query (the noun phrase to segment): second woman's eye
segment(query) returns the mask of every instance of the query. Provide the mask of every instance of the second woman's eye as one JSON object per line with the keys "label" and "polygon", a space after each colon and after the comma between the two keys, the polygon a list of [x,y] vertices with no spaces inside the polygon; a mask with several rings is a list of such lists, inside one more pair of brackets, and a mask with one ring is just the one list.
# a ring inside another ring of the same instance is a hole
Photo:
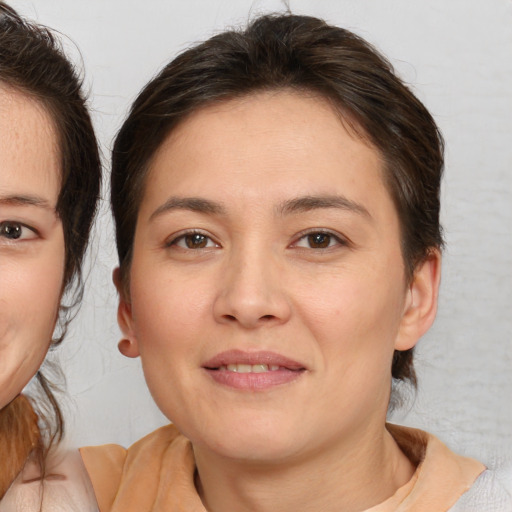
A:
{"label": "second woman's eye", "polygon": [[346,245],[344,241],[339,237],[331,233],[319,231],[320,232],[312,232],[302,236],[294,245],[297,247],[300,247],[314,249],[326,249],[338,245]]}
{"label": "second woman's eye", "polygon": [[190,233],[179,236],[170,242],[169,246],[175,246],[186,249],[203,249],[208,248],[217,247],[217,245],[211,238],[204,234],[200,233]]}
{"label": "second woman's eye", "polygon": [[27,226],[19,222],[11,221],[4,221],[0,223],[0,239],[5,239],[10,241],[14,241],[30,239],[36,237],[35,231]]}

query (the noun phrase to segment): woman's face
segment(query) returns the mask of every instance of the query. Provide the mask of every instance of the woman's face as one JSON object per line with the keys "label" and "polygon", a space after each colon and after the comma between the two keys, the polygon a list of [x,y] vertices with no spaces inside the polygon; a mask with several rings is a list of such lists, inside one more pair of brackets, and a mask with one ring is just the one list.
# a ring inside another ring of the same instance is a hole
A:
{"label": "woman's face", "polygon": [[324,100],[286,92],[250,96],[198,111],[181,124],[160,147],[152,163],[136,226],[130,281],[130,299],[120,304],[119,321],[131,345],[121,345],[128,356],[141,355],[146,381],[159,407],[194,443],[195,450],[246,460],[291,460],[337,443],[355,444],[362,435],[382,434],[388,402],[393,350],[413,347],[421,331],[410,316],[423,295],[405,281],[397,213],[383,181],[379,153],[348,130]]}
{"label": "woman's face", "polygon": [[47,113],[38,103],[24,95],[0,86],[0,195],[0,407],[7,405],[22,389],[34,375],[41,364],[48,349],[57,317],[62,285],[64,262],[64,240],[61,222],[55,211],[60,185],[60,172],[57,143],[52,121]]}

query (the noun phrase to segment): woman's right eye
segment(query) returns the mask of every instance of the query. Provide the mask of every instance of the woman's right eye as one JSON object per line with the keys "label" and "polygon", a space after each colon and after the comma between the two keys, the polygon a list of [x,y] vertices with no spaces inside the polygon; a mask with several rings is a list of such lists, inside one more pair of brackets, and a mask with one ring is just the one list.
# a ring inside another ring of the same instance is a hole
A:
{"label": "woman's right eye", "polygon": [[185,249],[205,249],[219,247],[211,238],[206,235],[202,233],[187,233],[174,238],[168,245],[168,247],[176,246]]}
{"label": "woman's right eye", "polygon": [[37,234],[34,229],[31,228],[22,223],[14,221],[2,221],[0,224],[0,239],[5,239],[9,241],[14,241],[27,240],[32,239],[37,237]]}

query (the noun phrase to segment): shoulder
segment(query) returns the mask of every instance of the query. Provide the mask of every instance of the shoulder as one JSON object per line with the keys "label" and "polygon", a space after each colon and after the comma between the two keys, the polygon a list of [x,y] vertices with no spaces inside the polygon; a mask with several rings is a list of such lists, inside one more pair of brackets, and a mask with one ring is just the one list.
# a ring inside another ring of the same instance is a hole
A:
{"label": "shoulder", "polygon": [[487,512],[508,512],[512,511],[512,461],[484,471],[475,482],[471,488],[459,499],[449,512],[477,512],[484,510]]}
{"label": "shoulder", "polygon": [[[436,437],[420,430],[387,425],[389,430],[402,450],[417,467],[416,474],[417,479],[412,490],[403,502],[401,510],[429,511],[436,510],[447,510],[455,504],[475,483],[485,470],[485,466],[476,460],[459,455],[453,452]],[[470,512],[462,507],[461,511]]]}
{"label": "shoulder", "polygon": [[89,475],[92,477],[97,474],[111,475],[109,479],[116,478],[121,472],[127,461],[136,457],[143,453],[149,453],[153,454],[166,449],[181,435],[174,425],[168,425],[158,429],[139,440],[127,449],[119,445],[111,444],[84,447],[80,448],[80,453]]}
{"label": "shoulder", "polygon": [[[420,459],[417,472],[419,484],[407,499],[407,504],[414,500],[414,510],[441,510],[440,505],[449,507],[449,512],[512,512],[512,461],[506,461],[495,456],[488,468],[476,460],[453,453],[435,436],[419,430],[388,425],[388,428],[401,448],[411,460]],[[433,507],[432,503],[436,503],[440,506]]]}
{"label": "shoulder", "polygon": [[98,511],[91,483],[88,477],[78,451],[74,450],[57,450],[48,456],[46,475],[42,481],[39,469],[33,463],[28,462],[21,473],[7,492],[0,504],[0,512],[12,512],[16,511],[31,512],[94,512]]}
{"label": "shoulder", "polygon": [[173,425],[167,425],[156,430],[138,441],[127,449],[121,446],[113,444],[80,448],[80,453],[92,483],[97,501],[100,510],[110,510],[120,490],[133,477],[139,484],[141,479],[137,476],[141,470],[152,478],[154,474],[160,470],[162,459],[168,451],[176,447],[184,438]]}

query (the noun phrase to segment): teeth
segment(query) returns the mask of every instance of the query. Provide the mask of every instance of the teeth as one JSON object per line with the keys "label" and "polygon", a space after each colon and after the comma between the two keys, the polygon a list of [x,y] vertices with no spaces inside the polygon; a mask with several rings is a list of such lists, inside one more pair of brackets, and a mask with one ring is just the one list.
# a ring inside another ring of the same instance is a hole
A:
{"label": "teeth", "polygon": [[279,365],[255,364],[257,365],[241,364],[231,364],[227,365],[220,365],[219,370],[225,370],[233,372],[242,373],[262,373],[270,371],[274,371],[279,370]]}
{"label": "teeth", "polygon": [[[236,364],[238,365],[228,365],[228,370],[237,372],[240,373],[250,373],[252,368],[251,365],[243,364]],[[230,370],[230,366],[233,368]]]}

